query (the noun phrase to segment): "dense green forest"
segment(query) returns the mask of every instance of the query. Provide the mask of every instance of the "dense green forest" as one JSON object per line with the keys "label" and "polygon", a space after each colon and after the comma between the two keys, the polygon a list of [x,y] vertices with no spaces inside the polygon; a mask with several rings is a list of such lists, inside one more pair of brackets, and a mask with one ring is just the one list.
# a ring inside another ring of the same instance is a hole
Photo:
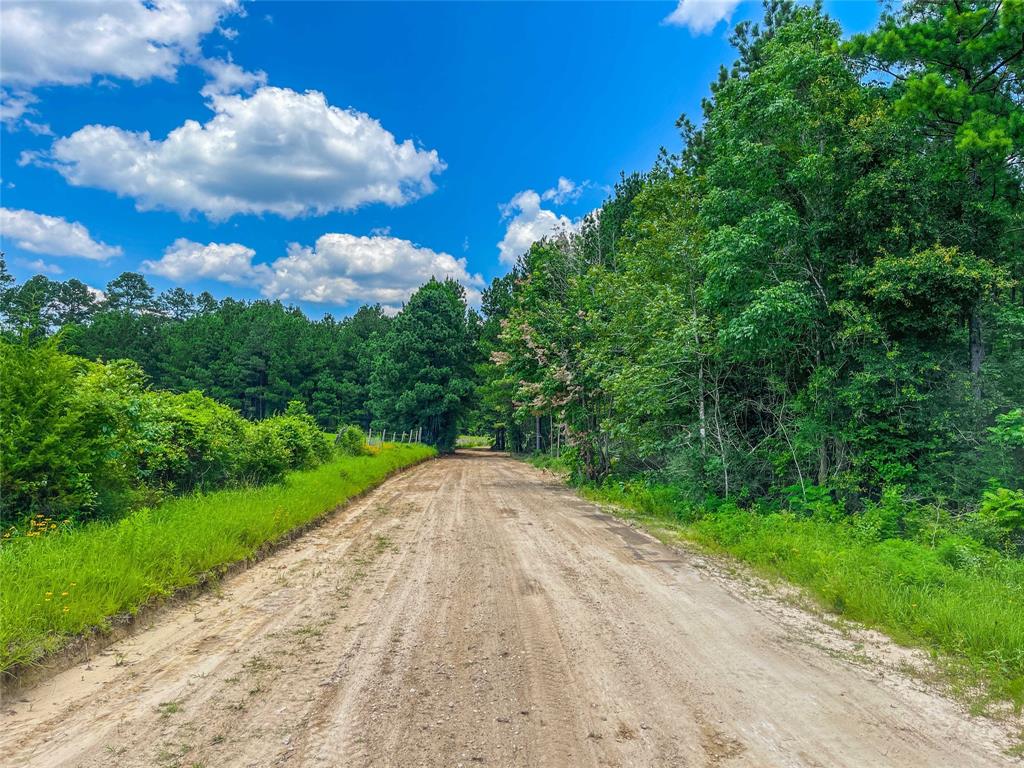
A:
{"label": "dense green forest", "polygon": [[4,324],[0,344],[0,448],[4,457],[0,481],[4,525],[25,524],[39,515],[48,520],[112,519],[171,494],[280,480],[288,469],[310,468],[332,456],[326,429],[354,454],[364,442],[363,428],[410,440],[414,432],[425,442],[449,451],[454,445],[459,421],[472,401],[478,318],[466,306],[464,288],[452,281],[432,281],[419,289],[396,318],[387,318],[379,306],[365,307],[339,323],[329,316],[313,323],[299,310],[274,302],[219,301],[176,288],[157,296],[142,274],[125,273],[109,283],[101,300],[80,281],[55,282],[39,275],[17,286],[0,260],[0,323]]}
{"label": "dense green forest", "polygon": [[270,302],[217,301],[208,293],[195,296],[179,288],[157,295],[142,274],[126,272],[106,285],[102,301],[77,279],[57,283],[39,274],[21,285],[12,284],[8,275],[0,299],[0,315],[8,336],[38,339],[61,329],[61,347],[66,351],[92,360],[128,358],[138,363],[154,387],[181,392],[196,389],[255,420],[283,411],[290,400],[301,400],[322,427],[332,431],[344,423],[369,427],[370,417],[366,407],[374,338],[386,329],[388,321],[379,307],[365,307],[339,323],[329,315],[313,323],[297,309]]}
{"label": "dense green forest", "polygon": [[882,19],[876,32],[847,39],[822,10],[773,1],[761,25],[739,24],[732,37],[739,59],[712,85],[699,126],[682,117],[683,152],[662,155],[648,173],[624,177],[607,203],[565,238],[535,244],[509,277],[494,281],[485,299],[481,416],[521,450],[529,445],[539,416],[542,447],[559,432],[571,469],[587,481],[642,474],[671,484],[693,504],[724,498],[856,511],[886,495],[941,504],[955,513],[976,509],[986,491],[999,488],[998,516],[1020,538],[1024,517],[1024,294],[1024,210],[1021,203],[1024,138],[1024,7],[1019,3],[905,3]]}
{"label": "dense green forest", "polygon": [[106,286],[102,300],[77,279],[58,283],[39,275],[19,286],[2,270],[0,316],[6,337],[28,346],[56,333],[62,351],[89,360],[134,359],[147,385],[172,392],[198,391],[256,421],[281,413],[298,400],[323,430],[349,424],[403,431],[425,427],[426,441],[449,450],[459,428],[494,434],[496,447],[557,452],[582,481],[633,476],[671,485],[689,502],[824,504],[852,513],[886,496],[940,504],[955,515],[977,509],[986,492],[999,496],[998,517],[1020,537],[1024,503],[1019,488],[1024,470],[1024,221],[1022,194],[1024,8],[1019,2],[907,3],[884,15],[875,31],[847,39],[820,8],[772,1],[761,24],[740,23],[731,34],[738,58],[712,85],[699,120],[680,117],[682,150],[662,153],[649,171],[622,177],[610,199],[572,232],[536,243],[509,274],[493,281],[477,314],[453,281],[423,286],[394,319],[376,305],[337,322],[329,315],[314,321],[280,302],[221,300],[176,288],[157,295],[141,274],[125,273]]}
{"label": "dense green forest", "polygon": [[299,309],[268,301],[215,300],[208,292],[196,296],[178,287],[158,295],[142,274],[128,272],[109,282],[101,298],[76,278],[60,283],[40,274],[17,286],[0,258],[0,326],[5,339],[31,345],[56,335],[62,351],[91,360],[131,359],[138,364],[152,387],[176,392],[199,391],[255,421],[283,412],[291,401],[299,400],[322,428],[332,432],[345,425],[399,431],[423,428],[428,442],[453,446],[456,425],[472,400],[479,317],[467,309],[464,289],[453,281],[433,281],[420,288],[397,317],[389,319],[379,305],[365,306],[339,322],[329,315],[312,322]]}

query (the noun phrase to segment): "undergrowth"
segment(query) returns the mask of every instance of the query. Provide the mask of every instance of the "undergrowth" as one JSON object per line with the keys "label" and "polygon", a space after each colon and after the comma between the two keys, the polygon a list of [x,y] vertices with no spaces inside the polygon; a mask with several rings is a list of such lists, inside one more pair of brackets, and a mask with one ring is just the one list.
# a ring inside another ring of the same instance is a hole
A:
{"label": "undergrowth", "polygon": [[142,606],[190,585],[228,565],[251,557],[264,545],[321,516],[357,494],[382,482],[391,472],[435,455],[434,449],[420,444],[387,445],[375,455],[336,457],[317,468],[289,473],[283,482],[267,486],[218,491],[173,499],[151,509],[141,509],[114,523],[98,522],[8,541],[0,549],[0,671],[32,663],[63,646],[71,638],[96,628],[105,629],[116,614],[134,613]]}

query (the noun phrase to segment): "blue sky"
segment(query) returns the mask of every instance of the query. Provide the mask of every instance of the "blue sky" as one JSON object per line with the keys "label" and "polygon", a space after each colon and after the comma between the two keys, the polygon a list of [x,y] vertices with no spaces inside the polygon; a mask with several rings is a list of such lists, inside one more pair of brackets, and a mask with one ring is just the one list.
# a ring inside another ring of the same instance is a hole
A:
{"label": "blue sky", "polygon": [[[572,224],[599,204],[620,173],[648,169],[660,146],[679,149],[675,120],[682,112],[699,117],[699,104],[720,65],[735,58],[726,41],[730,23],[762,16],[761,4],[731,0],[613,3],[233,3],[22,4],[7,2],[0,9],[0,69],[4,127],[0,152],[3,245],[9,268],[20,281],[42,270],[56,279],[76,277],[99,289],[123,270],[143,271],[158,290],[176,285],[239,298],[280,297],[312,314],[347,314],[366,301],[398,307],[412,289],[433,274],[460,278],[473,296],[536,237]],[[869,29],[880,11],[877,3],[865,1],[825,3],[847,32]]]}

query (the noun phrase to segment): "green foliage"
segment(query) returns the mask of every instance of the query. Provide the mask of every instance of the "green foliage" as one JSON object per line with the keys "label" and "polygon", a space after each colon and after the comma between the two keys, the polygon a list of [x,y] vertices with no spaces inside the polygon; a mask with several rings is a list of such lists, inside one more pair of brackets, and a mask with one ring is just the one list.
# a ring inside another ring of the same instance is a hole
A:
{"label": "green foliage", "polygon": [[31,515],[39,514],[58,519],[121,511],[136,475],[136,455],[124,437],[133,432],[141,410],[142,376],[136,365],[125,362],[107,368],[59,353],[53,341],[38,346],[0,341],[0,485],[0,517],[5,527]]}
{"label": "green foliage", "polygon": [[1009,283],[1003,272],[984,259],[964,254],[955,246],[936,246],[901,256],[884,255],[876,259],[873,264],[854,273],[849,280],[850,287],[860,288],[882,324],[901,337],[910,334],[939,336],[958,332],[974,307],[982,298]]}
{"label": "green foliage", "polygon": [[[514,450],[553,450],[555,434],[575,476],[591,481],[650,473],[684,491],[693,504],[720,497],[746,503],[755,498],[817,519],[871,512],[893,486],[961,516],[974,510],[989,481],[1008,486],[1024,475],[1024,443],[1016,438],[1024,396],[1023,209],[1021,190],[1021,82],[1024,64],[1021,3],[906,2],[885,15],[876,32],[843,41],[840,28],[816,6],[768,3],[764,25],[743,24],[734,33],[738,61],[712,85],[700,130],[681,118],[685,147],[679,157],[662,154],[647,175],[625,178],[605,205],[573,234],[534,244],[509,277],[493,285],[485,302],[479,417],[515,436]],[[830,498],[810,498],[825,487]]]}
{"label": "green foliage", "polygon": [[61,328],[64,350],[92,360],[130,359],[139,364],[155,387],[180,391],[196,390],[256,420],[284,410],[290,400],[302,400],[322,429],[334,430],[346,422],[368,426],[371,418],[366,406],[371,367],[376,354],[376,342],[390,323],[380,307],[362,307],[351,317],[337,323],[329,316],[313,323],[299,311],[276,302],[243,302],[227,299],[218,303],[207,293],[195,296],[178,287],[156,296],[142,275],[126,272],[106,286],[106,298],[102,303],[86,285],[73,279],[60,283],[39,275],[18,287],[4,269],[5,281],[0,287],[0,327],[11,339],[25,334],[36,341]]}
{"label": "green foliage", "polygon": [[492,438],[485,435],[459,435],[456,441],[456,447],[469,449],[480,448],[491,448],[493,444]]}
{"label": "green foliage", "polygon": [[246,450],[240,461],[239,474],[242,482],[253,485],[275,482],[283,478],[286,472],[292,465],[292,456],[287,445],[281,437],[274,419],[268,419],[263,421],[246,424]]}
{"label": "green foliage", "polygon": [[257,488],[248,487],[172,499],[156,507],[140,509],[116,522],[96,522],[37,537],[21,536],[0,546],[0,583],[17,587],[3,590],[0,600],[0,673],[16,665],[30,664],[62,646],[71,637],[94,628],[105,629],[113,616],[137,611],[143,605],[191,585],[227,565],[253,556],[261,547],[280,538],[289,531],[317,519],[351,497],[381,482],[394,471],[432,456],[436,452],[419,444],[388,447],[375,456],[337,457],[315,469],[291,473],[283,483]]}
{"label": "green foliage", "polygon": [[1017,408],[1007,413],[997,415],[995,419],[995,426],[989,428],[989,432],[992,436],[992,440],[999,445],[1009,448],[1024,448],[1024,408]]}
{"label": "green foliage", "polygon": [[[141,474],[149,485],[174,494],[197,488],[212,488],[227,484],[237,477],[247,435],[244,422],[235,411],[195,392],[177,394],[152,391],[144,393],[139,438],[137,444]],[[126,441],[129,445],[136,441],[129,437]]]}
{"label": "green foliage", "polygon": [[164,495],[252,482],[267,482],[279,479],[286,469],[310,468],[329,459],[333,451],[330,441],[299,402],[290,403],[287,413],[251,425],[234,410],[194,391],[179,394],[147,389],[145,375],[135,362],[123,360],[97,364],[59,351],[55,338],[38,344],[0,339],[0,446],[4,459],[0,468],[0,515],[5,526],[24,526],[37,515],[58,520],[82,520],[115,517],[142,503],[151,503]]}
{"label": "green foliage", "polygon": [[895,77],[896,109],[927,126],[930,131],[948,138],[965,161],[982,172],[997,173],[1005,169],[1006,159],[1019,153],[1024,145],[1024,114],[1021,110],[1020,78],[1024,68],[1024,5],[1018,0],[974,0],[970,2],[914,0],[900,4],[894,12],[886,13],[873,33],[853,37],[849,49]]}
{"label": "green foliage", "polygon": [[473,319],[467,314],[464,289],[452,279],[440,282],[433,279],[415,292],[383,337],[373,366],[369,406],[374,415],[374,426],[394,432],[417,431],[422,426],[422,440],[444,452],[453,450],[460,420],[466,412],[473,394],[476,333]]}
{"label": "green foliage", "polygon": [[343,455],[354,456],[367,455],[369,451],[366,434],[358,426],[350,425],[343,428],[337,435],[335,439],[335,445],[338,451]]}
{"label": "green foliage", "polygon": [[310,468],[328,459],[332,452],[332,445],[329,437],[320,430],[312,416],[306,412],[305,405],[301,401],[291,400],[284,414],[272,417],[263,421],[264,428],[274,434],[283,446],[288,457],[288,467],[294,469]]}
{"label": "green foliage", "polygon": [[1017,549],[1024,549],[1024,491],[1004,488],[997,488],[984,493],[978,512],[980,518],[995,525]]}
{"label": "green foliage", "polygon": [[129,314],[138,314],[146,312],[151,312],[157,308],[154,290],[142,274],[130,272],[125,272],[107,284],[103,303],[106,309]]}
{"label": "green foliage", "polygon": [[902,496],[903,487],[897,485],[886,488],[879,501],[870,501],[866,504],[865,509],[855,516],[851,521],[860,539],[867,541],[879,541],[900,537],[904,532],[904,521],[907,511]]}

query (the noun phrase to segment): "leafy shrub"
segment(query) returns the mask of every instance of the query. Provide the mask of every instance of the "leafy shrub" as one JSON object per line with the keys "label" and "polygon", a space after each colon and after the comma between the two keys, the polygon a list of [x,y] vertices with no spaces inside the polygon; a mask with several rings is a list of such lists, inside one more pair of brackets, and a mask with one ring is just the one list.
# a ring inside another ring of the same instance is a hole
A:
{"label": "leafy shrub", "polygon": [[1024,408],[1018,408],[995,417],[996,425],[988,429],[994,443],[1005,446],[1016,448],[1024,448]]}
{"label": "leafy shrub", "polygon": [[341,454],[351,456],[368,455],[368,450],[367,441],[365,433],[357,426],[350,425],[340,430],[335,440],[335,446]]}
{"label": "leafy shrub", "polygon": [[258,424],[249,423],[234,410],[196,392],[179,394],[147,389],[145,375],[134,361],[92,362],[60,352],[54,339],[37,345],[0,339],[0,515],[4,528],[37,519],[61,520],[117,517],[133,507],[157,502],[165,495],[246,483],[262,483],[280,479],[287,469],[314,467],[333,456],[331,443],[299,401],[290,404],[287,412]]}
{"label": "leafy shrub", "polygon": [[960,570],[975,570],[981,568],[989,558],[984,545],[980,542],[968,536],[947,536],[937,543],[935,550],[939,560],[950,567]]}
{"label": "leafy shrub", "polygon": [[264,428],[274,433],[287,452],[289,468],[295,469],[312,467],[330,458],[332,451],[330,440],[319,428],[312,416],[307,413],[302,403],[298,401],[291,401],[285,413],[263,421]]}
{"label": "leafy shrub", "polygon": [[902,496],[903,486],[893,485],[886,488],[877,502],[867,501],[864,510],[853,517],[852,521],[854,530],[863,541],[879,541],[900,536],[903,531],[904,520],[908,510]]}
{"label": "leafy shrub", "polygon": [[290,465],[290,456],[288,448],[280,437],[275,424],[270,420],[247,424],[246,451],[240,466],[240,476],[245,483],[253,485],[275,482],[283,478]]}
{"label": "leafy shrub", "polygon": [[150,485],[175,493],[222,486],[239,477],[242,457],[247,449],[245,422],[236,412],[194,391],[183,394],[175,394],[153,391],[144,394],[145,412],[140,450],[143,474]]}
{"label": "leafy shrub", "polygon": [[985,492],[978,513],[980,518],[990,523],[1003,533],[1008,541],[1017,548],[1024,548],[1024,491],[1004,488],[998,488],[993,490]]}
{"label": "leafy shrub", "polygon": [[134,363],[125,362],[108,368],[60,353],[52,340],[33,348],[25,343],[0,342],[0,505],[0,515],[5,525],[39,514],[61,519],[102,514],[115,510],[118,497],[131,486],[135,477],[134,454],[123,446],[124,435],[131,432],[141,390],[142,373]]}
{"label": "leafy shrub", "polygon": [[787,503],[790,510],[800,516],[824,520],[835,521],[843,517],[844,511],[841,506],[834,498],[831,489],[823,486],[807,486],[793,485],[784,489],[787,493]]}

